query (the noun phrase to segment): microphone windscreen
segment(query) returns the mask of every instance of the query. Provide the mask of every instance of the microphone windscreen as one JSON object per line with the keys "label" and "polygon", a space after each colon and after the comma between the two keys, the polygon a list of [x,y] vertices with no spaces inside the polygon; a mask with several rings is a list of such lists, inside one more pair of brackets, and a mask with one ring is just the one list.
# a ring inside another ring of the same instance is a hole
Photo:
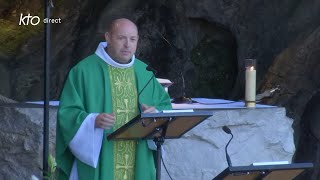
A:
{"label": "microphone windscreen", "polygon": [[224,127],[222,128],[224,132],[228,133],[226,134],[231,134],[231,130],[226,126],[222,126]]}
{"label": "microphone windscreen", "polygon": [[147,71],[151,71],[155,74],[158,72],[150,66],[148,65],[146,68]]}
{"label": "microphone windscreen", "polygon": [[147,65],[146,70],[150,71],[154,71],[153,70],[149,65],[148,67]]}

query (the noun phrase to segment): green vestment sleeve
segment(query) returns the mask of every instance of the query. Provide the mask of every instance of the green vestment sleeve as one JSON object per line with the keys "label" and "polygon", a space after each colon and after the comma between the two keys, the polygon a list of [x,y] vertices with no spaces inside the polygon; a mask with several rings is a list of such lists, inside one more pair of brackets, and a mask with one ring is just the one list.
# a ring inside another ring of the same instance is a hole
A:
{"label": "green vestment sleeve", "polygon": [[81,125],[83,121],[88,114],[85,110],[81,95],[81,90],[79,78],[75,68],[70,72],[65,84],[60,100],[60,104],[58,114],[57,130],[56,137],[57,135],[56,151],[57,163],[61,166],[59,167],[63,172],[63,173],[69,176],[74,158],[69,150],[68,145],[74,136]]}
{"label": "green vestment sleeve", "polygon": [[56,149],[56,161],[60,170],[59,177],[65,176],[69,177],[74,157],[68,147],[69,144],[84,120],[89,113],[99,113],[103,112],[108,113],[112,112],[112,98],[107,96],[111,94],[109,86],[105,86],[106,84],[110,84],[107,74],[107,67],[105,63],[95,55],[92,55],[78,63],[69,73],[60,97],[60,102],[57,116]]}

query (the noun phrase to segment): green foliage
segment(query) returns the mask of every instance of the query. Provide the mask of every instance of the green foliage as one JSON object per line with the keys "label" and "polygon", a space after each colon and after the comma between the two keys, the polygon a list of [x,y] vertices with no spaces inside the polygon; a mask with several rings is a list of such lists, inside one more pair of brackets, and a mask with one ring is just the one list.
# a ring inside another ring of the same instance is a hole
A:
{"label": "green foliage", "polygon": [[57,175],[56,170],[57,164],[54,157],[50,154],[48,157],[48,164],[49,172],[45,173],[47,174],[44,178],[44,179],[49,180],[55,180],[57,179]]}
{"label": "green foliage", "polygon": [[0,52],[5,53],[3,54],[11,55],[15,54],[24,43],[31,37],[40,34],[43,28],[43,23],[39,23],[39,25],[34,26],[30,25],[26,26],[19,26],[19,21],[15,22],[10,21],[8,20],[0,19]]}

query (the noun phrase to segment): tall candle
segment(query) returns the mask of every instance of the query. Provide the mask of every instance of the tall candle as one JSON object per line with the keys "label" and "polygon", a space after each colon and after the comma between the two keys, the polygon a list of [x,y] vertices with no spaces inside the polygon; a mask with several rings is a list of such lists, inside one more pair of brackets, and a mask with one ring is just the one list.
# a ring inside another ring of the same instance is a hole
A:
{"label": "tall candle", "polygon": [[249,66],[251,67],[247,67],[245,73],[245,102],[247,107],[255,107],[256,93],[256,69],[255,71],[254,66]]}

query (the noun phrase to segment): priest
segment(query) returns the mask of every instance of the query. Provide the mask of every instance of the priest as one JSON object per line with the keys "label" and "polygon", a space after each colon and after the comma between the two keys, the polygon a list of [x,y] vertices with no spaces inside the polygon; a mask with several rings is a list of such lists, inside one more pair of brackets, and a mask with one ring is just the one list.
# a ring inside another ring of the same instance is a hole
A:
{"label": "priest", "polygon": [[[145,113],[150,113],[166,109],[171,109],[171,105],[169,96],[153,76],[152,72],[146,70],[147,65],[134,57],[139,39],[137,26],[131,21],[124,18],[114,20],[108,28],[105,34],[106,42],[101,42],[98,46],[94,54],[89,56],[81,61],[70,70],[61,95],[58,113],[56,140],[56,158],[58,170],[58,179],[101,180],[151,180],[155,179],[155,168],[153,154],[149,148],[145,140],[109,141],[105,137],[138,115],[141,111]],[[152,80],[148,83],[150,77]]]}

